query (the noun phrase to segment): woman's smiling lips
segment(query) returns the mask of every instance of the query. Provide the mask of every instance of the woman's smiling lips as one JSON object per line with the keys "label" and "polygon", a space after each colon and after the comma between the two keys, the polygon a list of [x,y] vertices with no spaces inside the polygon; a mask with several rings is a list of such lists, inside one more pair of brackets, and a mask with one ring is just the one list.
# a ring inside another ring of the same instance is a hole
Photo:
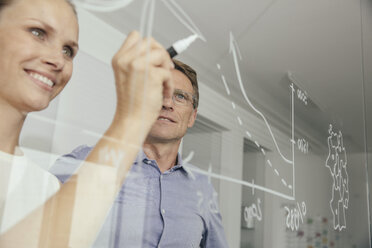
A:
{"label": "woman's smiling lips", "polygon": [[30,70],[25,69],[26,73],[29,75],[33,82],[34,82],[42,88],[48,91],[51,91],[56,81],[55,77],[47,73],[42,72],[38,71]]}

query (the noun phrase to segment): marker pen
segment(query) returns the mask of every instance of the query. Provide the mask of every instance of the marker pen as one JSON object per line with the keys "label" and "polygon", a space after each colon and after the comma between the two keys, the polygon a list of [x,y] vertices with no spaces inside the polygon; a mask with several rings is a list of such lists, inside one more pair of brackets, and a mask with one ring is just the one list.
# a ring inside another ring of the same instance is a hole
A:
{"label": "marker pen", "polygon": [[195,34],[183,39],[179,40],[175,42],[172,46],[167,49],[167,51],[169,54],[171,58],[172,58],[186,50],[198,37],[199,36]]}

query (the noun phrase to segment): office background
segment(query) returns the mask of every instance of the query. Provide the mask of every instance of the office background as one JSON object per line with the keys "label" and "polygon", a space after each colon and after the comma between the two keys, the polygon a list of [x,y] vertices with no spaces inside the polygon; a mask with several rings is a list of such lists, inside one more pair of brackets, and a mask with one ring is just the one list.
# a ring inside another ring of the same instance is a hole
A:
{"label": "office background", "polygon": [[218,200],[229,247],[370,247],[370,210],[369,199],[372,152],[372,1],[336,0],[295,1],[291,0],[258,0],[242,1],[210,0],[200,1],[192,0],[166,1],[136,0],[119,9],[104,12],[78,7],[80,27],[80,51],[75,61],[73,78],[62,94],[44,111],[30,115],[22,135],[22,144],[36,161],[46,168],[52,165],[56,158],[82,144],[93,145],[108,126],[114,113],[116,96],[110,60],[130,30],[139,29],[145,35],[151,34],[166,47],[175,41],[196,33],[202,37],[178,58],[191,65],[198,72],[200,87],[200,103],[198,120],[183,140],[181,153],[208,175],[218,194]]}

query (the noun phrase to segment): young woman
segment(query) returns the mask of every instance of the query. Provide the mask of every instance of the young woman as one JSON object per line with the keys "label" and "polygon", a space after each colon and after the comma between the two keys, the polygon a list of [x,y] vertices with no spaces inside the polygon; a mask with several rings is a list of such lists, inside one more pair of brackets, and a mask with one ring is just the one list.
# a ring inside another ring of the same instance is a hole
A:
{"label": "young woman", "polygon": [[[28,161],[18,147],[20,133],[26,117],[29,112],[42,110],[48,106],[49,102],[61,92],[71,77],[74,58],[78,50],[78,23],[76,13],[71,3],[66,0],[0,0],[0,219],[0,247],[88,247],[93,241],[129,168],[159,112],[163,97],[171,96],[173,89],[170,78],[173,64],[164,48],[151,38],[142,39],[137,32],[132,32],[112,60],[116,83],[117,103],[115,115],[110,126],[88,157],[84,164],[69,182],[61,186],[54,176]],[[102,151],[117,152],[123,155],[121,161],[114,161],[102,155]]]}

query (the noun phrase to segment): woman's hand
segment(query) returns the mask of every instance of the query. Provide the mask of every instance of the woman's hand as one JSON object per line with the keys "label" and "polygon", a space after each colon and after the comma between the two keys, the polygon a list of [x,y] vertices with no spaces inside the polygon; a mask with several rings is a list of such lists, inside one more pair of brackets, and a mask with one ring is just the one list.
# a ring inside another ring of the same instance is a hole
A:
{"label": "woman's hand", "polygon": [[120,124],[125,120],[129,120],[135,124],[145,125],[149,128],[157,118],[163,102],[163,97],[171,97],[173,93],[173,85],[171,81],[171,70],[175,67],[167,51],[156,41],[152,38],[142,38],[136,30],[130,33],[120,49],[112,59],[112,64],[115,75],[117,96],[117,106],[113,124]]}

